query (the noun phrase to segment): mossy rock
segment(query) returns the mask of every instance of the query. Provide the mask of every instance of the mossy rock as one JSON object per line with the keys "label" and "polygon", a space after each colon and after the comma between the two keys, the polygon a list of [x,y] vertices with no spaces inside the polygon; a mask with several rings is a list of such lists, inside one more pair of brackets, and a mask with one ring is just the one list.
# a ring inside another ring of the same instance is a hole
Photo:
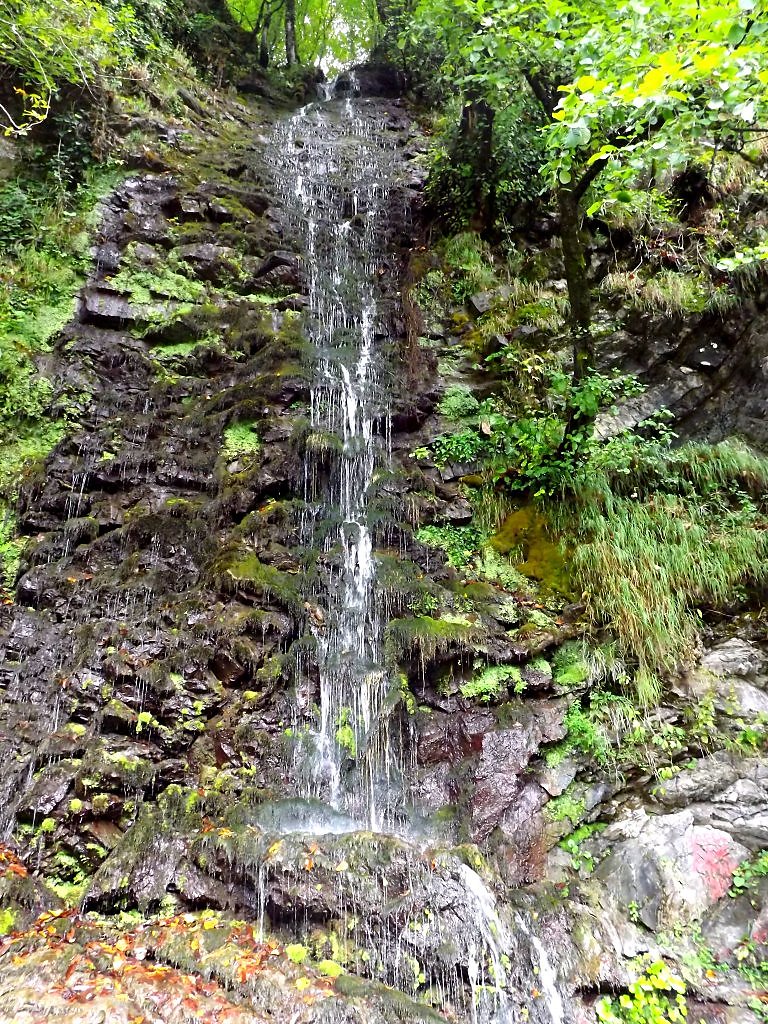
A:
{"label": "mossy rock", "polygon": [[502,527],[491,540],[491,545],[500,555],[518,551],[521,557],[517,567],[524,575],[541,583],[544,588],[566,595],[570,593],[571,587],[564,556],[558,541],[552,537],[546,519],[534,506],[528,504],[518,509],[507,517]]}

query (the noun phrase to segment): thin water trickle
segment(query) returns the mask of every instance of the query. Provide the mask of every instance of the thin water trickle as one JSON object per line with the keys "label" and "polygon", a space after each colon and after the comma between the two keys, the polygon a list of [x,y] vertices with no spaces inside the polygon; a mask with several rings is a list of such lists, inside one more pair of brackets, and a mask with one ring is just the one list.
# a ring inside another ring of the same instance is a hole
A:
{"label": "thin water trickle", "polygon": [[[389,415],[383,381],[383,355],[375,340],[386,335],[377,270],[386,251],[396,154],[380,117],[359,113],[351,99],[340,103],[309,105],[277,127],[272,149],[280,161],[276,176],[291,217],[291,226],[304,250],[310,313],[307,331],[317,353],[310,407],[311,431],[336,438],[336,454],[327,473],[321,473],[309,448],[304,471],[306,506],[304,545],[310,548],[321,545],[328,577],[322,614],[312,628],[317,641],[320,682],[320,712],[310,727],[313,750],[304,792],[352,815],[362,826],[378,831],[389,824],[405,788],[399,755],[390,748],[394,732],[388,728],[386,698],[395,683],[383,668],[382,626],[375,597],[376,570],[369,514],[369,500],[376,473],[390,459],[387,443],[374,427]],[[339,524],[321,542],[318,527],[331,518]]]}
{"label": "thin water trickle", "polygon": [[[268,836],[339,836],[356,832],[397,833],[413,851],[423,898],[402,926],[383,932],[373,954],[385,978],[406,990],[413,985],[414,957],[434,939],[436,949],[453,948],[468,972],[470,999],[454,964],[423,964],[440,1006],[464,1005],[475,1024],[510,1024],[521,1019],[508,994],[513,974],[507,952],[515,948],[514,930],[499,912],[494,895],[477,872],[453,858],[448,880],[423,889],[423,876],[431,878],[436,862],[424,859],[415,837],[418,817],[408,814],[414,753],[409,730],[395,711],[400,681],[386,669],[383,614],[387,603],[377,591],[374,539],[370,511],[378,479],[387,477],[391,458],[387,356],[386,293],[380,273],[391,244],[390,230],[398,191],[398,149],[389,141],[385,120],[374,105],[348,100],[311,104],[276,126],[269,151],[289,230],[303,252],[309,304],[306,331],[316,357],[310,399],[310,436],[323,442],[323,458],[307,443],[303,474],[304,500],[299,523],[303,548],[319,552],[320,577],[306,605],[316,646],[311,662],[305,649],[296,654],[295,769],[298,799],[268,806],[253,820]],[[521,925],[534,953],[552,1024],[563,1024],[563,1013],[552,967],[539,940]],[[345,873],[337,879],[339,905],[358,930],[359,879]],[[253,881],[257,890],[259,929],[263,935],[272,867],[263,860]],[[384,869],[375,881],[386,901],[388,880]],[[314,709],[313,672],[319,675],[319,705]],[[416,876],[403,887],[415,889]]]}

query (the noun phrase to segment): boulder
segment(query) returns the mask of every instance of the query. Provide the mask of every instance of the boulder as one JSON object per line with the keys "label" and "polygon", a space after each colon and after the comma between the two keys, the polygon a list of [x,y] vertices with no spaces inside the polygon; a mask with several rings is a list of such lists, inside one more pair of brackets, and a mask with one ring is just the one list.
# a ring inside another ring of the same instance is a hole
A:
{"label": "boulder", "polygon": [[333,87],[335,96],[354,95],[391,98],[396,98],[402,95],[407,85],[406,77],[402,71],[388,63],[365,63],[342,73],[337,79]]}
{"label": "boulder", "polygon": [[644,809],[639,809],[611,824],[600,834],[599,845],[608,852],[596,870],[595,877],[602,882],[613,905],[628,911],[651,930],[672,928],[681,920],[696,920],[729,890],[734,870],[748,855],[748,851],[727,832],[710,826],[697,824],[690,810],[650,817]]}
{"label": "boulder", "polygon": [[752,850],[764,849],[768,844],[768,765],[764,758],[745,758],[723,750],[697,761],[693,767],[685,769],[656,788],[654,792],[655,801],[667,808],[688,808],[697,824],[725,831],[737,842]]}

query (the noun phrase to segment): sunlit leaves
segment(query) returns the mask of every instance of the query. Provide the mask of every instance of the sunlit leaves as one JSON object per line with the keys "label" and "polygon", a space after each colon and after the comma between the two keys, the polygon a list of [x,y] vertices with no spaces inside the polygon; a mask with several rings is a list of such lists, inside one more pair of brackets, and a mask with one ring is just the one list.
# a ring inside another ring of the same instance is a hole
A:
{"label": "sunlit leaves", "polygon": [[[320,64],[329,72],[363,59],[375,40],[378,24],[375,0],[296,0],[296,19],[297,49],[302,62],[309,66]],[[278,0],[226,0],[230,12],[235,20],[247,31],[259,34],[264,30],[271,60],[278,64],[285,60],[285,25],[284,20],[286,5]]]}
{"label": "sunlit leaves", "polygon": [[132,58],[131,40],[135,19],[132,7],[116,4],[108,9],[96,0],[42,0],[34,3],[10,0],[0,14],[0,64],[10,68],[23,83],[16,91],[23,104],[21,113],[14,117],[10,111],[0,106],[0,125],[7,134],[24,134],[47,117],[52,100],[63,84],[71,84],[90,88],[98,84],[106,85]]}
{"label": "sunlit leaves", "polygon": [[628,186],[629,181],[652,162],[674,172],[727,136],[729,145],[738,147],[745,132],[768,119],[764,87],[768,82],[768,29],[761,0],[633,0],[618,3],[602,0],[586,5],[575,0],[552,0],[544,6],[520,0],[452,0],[419,0],[414,17],[414,33],[438,40],[450,61],[451,75],[464,89],[484,89],[497,108],[506,105],[521,88],[532,88],[547,109],[545,183],[576,187],[586,173],[605,184],[607,192]]}

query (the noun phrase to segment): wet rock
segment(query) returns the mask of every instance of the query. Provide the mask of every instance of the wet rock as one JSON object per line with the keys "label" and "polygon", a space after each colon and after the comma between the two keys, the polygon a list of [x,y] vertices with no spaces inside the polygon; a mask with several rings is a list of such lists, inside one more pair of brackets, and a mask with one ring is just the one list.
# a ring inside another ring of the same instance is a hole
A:
{"label": "wet rock", "polygon": [[566,757],[555,765],[543,769],[537,776],[539,782],[550,797],[559,797],[574,780],[579,769],[579,763],[573,759]]}
{"label": "wet rock", "polygon": [[[516,781],[542,743],[562,739],[566,733],[564,722],[564,707],[556,702],[538,702],[521,710],[519,720],[513,728],[489,732],[484,736],[479,764],[475,773],[475,786],[471,802],[471,836],[477,842],[485,840],[504,815],[521,796],[521,790]],[[510,821],[506,831],[513,833],[521,818],[529,819],[532,805],[537,810],[544,802],[544,797],[539,793],[540,787],[531,784],[527,788],[528,806],[519,805],[519,814]]]}
{"label": "wet rock", "polygon": [[700,660],[699,665],[701,669],[716,676],[728,677],[733,676],[749,679],[768,672],[768,656],[760,648],[746,640],[738,638],[733,638],[708,651]]}
{"label": "wet rock", "polygon": [[471,296],[469,302],[471,307],[475,314],[480,315],[488,312],[493,306],[509,298],[511,293],[509,287],[505,286],[498,287],[500,288],[478,293]]}
{"label": "wet rock", "polygon": [[20,814],[37,818],[41,818],[50,814],[62,801],[73,786],[78,767],[77,763],[70,761],[62,761],[57,764],[48,766],[43,769],[31,790],[24,797],[17,808]]}
{"label": "wet rock", "polygon": [[748,854],[747,849],[738,843],[725,831],[696,823],[691,811],[650,817],[641,809],[610,824],[600,836],[600,845],[609,851],[596,870],[595,875],[604,885],[615,906],[621,908],[633,907],[638,919],[652,931],[672,926],[677,919],[697,918],[728,891],[734,870]]}
{"label": "wet rock", "polygon": [[121,295],[111,290],[97,289],[93,288],[85,291],[82,296],[81,319],[108,326],[121,326],[137,319],[137,313],[129,301]]}
{"label": "wet rock", "polygon": [[655,800],[666,808],[688,807],[697,824],[724,830],[739,843],[752,850],[765,848],[768,844],[768,766],[762,758],[747,758],[722,751],[698,760],[693,767],[683,770],[655,789]]}
{"label": "wet rock", "polygon": [[182,245],[177,251],[181,259],[188,263],[194,268],[195,274],[199,279],[218,284],[225,280],[229,280],[237,272],[239,259],[235,250],[228,246],[215,244],[211,242]]}
{"label": "wet rock", "polygon": [[401,96],[406,86],[406,77],[402,71],[392,65],[384,63],[367,63],[356,66],[348,71],[341,74],[336,80],[334,89],[336,96],[353,95],[394,98]]}
{"label": "wet rock", "polygon": [[595,423],[595,434],[598,438],[607,439],[627,430],[632,429],[655,414],[661,409],[673,408],[684,398],[701,387],[701,379],[694,373],[683,373],[679,371],[675,374],[670,373],[669,378],[662,384],[647,390],[641,395],[629,399],[618,405],[617,411],[600,414]]}
{"label": "wet rock", "polygon": [[[754,943],[759,947],[765,947],[768,937],[768,878],[757,878],[745,891],[733,898],[722,900],[709,910],[702,921],[702,933],[708,946],[720,961],[732,960],[735,950],[746,943]],[[757,949],[757,959],[763,959],[765,950]]]}

